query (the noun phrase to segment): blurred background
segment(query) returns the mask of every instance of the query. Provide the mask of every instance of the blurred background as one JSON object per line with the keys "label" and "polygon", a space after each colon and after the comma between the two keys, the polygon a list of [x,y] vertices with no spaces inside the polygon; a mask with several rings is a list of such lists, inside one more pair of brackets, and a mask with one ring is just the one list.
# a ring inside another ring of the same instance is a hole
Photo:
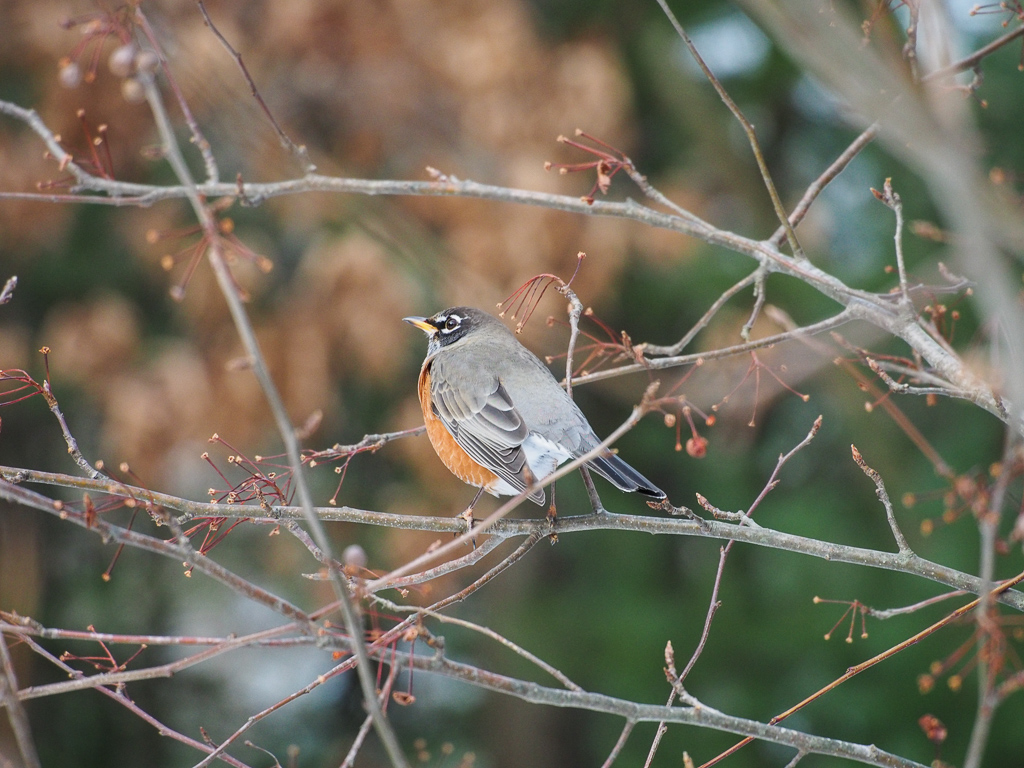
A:
{"label": "blurred background", "polygon": [[[210,0],[209,14],[242,55],[269,108],[325,174],[427,180],[427,167],[481,182],[570,195],[587,195],[594,175],[545,172],[543,163],[580,163],[592,158],[555,140],[579,128],[624,151],[666,196],[720,227],[765,239],[776,222],[744,133],[700,74],[655,2],[485,0],[439,3],[296,0],[286,3]],[[736,254],[634,223],[478,200],[305,194],[227,210],[239,241],[274,264],[267,275],[242,258],[235,264],[263,350],[296,425],[324,414],[305,446],[320,449],[421,423],[414,385],[426,342],[399,319],[465,303],[490,310],[538,272],[570,277],[580,250],[589,254],[572,287],[606,325],[638,342],[675,343],[752,264]],[[214,431],[248,457],[282,451],[252,374],[234,364],[243,350],[206,262],[184,283],[197,237],[185,202],[121,208],[1,199],[0,280],[18,274],[16,299],[0,309],[0,369],[24,368],[41,381],[46,344],[52,385],[86,457],[114,467],[124,461],[145,487],[199,500],[225,484],[199,456],[205,450],[225,473],[230,449],[206,442]],[[977,528],[925,457],[833,358],[846,352],[791,343],[759,354],[767,368],[753,375],[746,357],[663,374],[661,391],[682,393],[717,424],[694,415],[709,448],[703,459],[678,448],[691,435],[652,415],[618,444],[624,457],[683,505],[700,493],[723,510],[747,508],[786,452],[824,415],[821,435],[791,462],[758,514],[763,525],[839,543],[893,550],[891,535],[871,484],[849,459],[852,442],[884,477],[912,546],[923,556],[965,571],[977,571]],[[668,699],[662,657],[668,640],[684,662],[700,635],[720,548],[716,541],[605,532],[562,536],[556,546],[543,545],[457,609],[458,616],[489,626],[552,664],[587,689],[652,704]],[[708,648],[686,684],[696,697],[727,713],[763,721],[945,614],[942,606],[869,626],[866,640],[844,623],[825,641],[844,606],[812,604],[814,595],[886,608],[913,603],[943,590],[920,579],[739,545],[731,555]],[[96,537],[32,511],[0,505],[0,607],[61,628],[216,636],[274,626],[277,618],[200,577],[184,580],[179,564],[128,550],[103,582],[113,551]],[[105,124],[108,168],[120,180],[170,183],[147,106],[128,100],[107,62],[115,41],[80,46],[83,20],[115,6],[62,0],[0,2],[0,98],[35,109],[76,157],[91,158],[90,139]],[[697,47],[754,124],[783,199],[789,206],[856,135],[838,101],[792,63],[750,19],[728,2],[674,3]],[[415,705],[390,709],[408,754],[426,766],[597,766],[609,752],[623,724],[607,716],[538,707],[419,674],[411,683]],[[955,763],[966,747],[975,709],[974,649],[929,688],[919,678],[971,639],[975,626],[966,622],[898,655],[791,718],[793,728],[877,746],[926,763],[938,756],[917,721],[932,713],[950,728],[940,756]],[[162,0],[142,4],[227,180],[270,181],[301,175],[193,2]],[[891,176],[911,220],[937,221],[921,180],[873,145],[828,187],[798,231],[812,261],[858,289],[889,291],[893,217],[869,192]],[[155,717],[198,739],[201,726],[216,740],[335,664],[326,651],[245,650],[164,680],[131,684],[128,694]],[[94,691],[27,703],[44,766],[191,765],[200,758]],[[337,498],[339,504],[411,514],[457,515],[473,497],[418,437],[353,460]],[[338,765],[363,717],[357,684],[347,677],[319,688],[257,725],[248,738],[299,766]],[[972,103],[984,140],[983,163],[1003,195],[1019,195],[1021,101],[1018,44],[986,59],[984,85]],[[957,474],[983,478],[1003,451],[1000,424],[968,403],[902,399],[897,404]],[[309,609],[330,598],[325,587],[300,577],[317,564],[293,538],[242,525],[212,552],[217,561]],[[74,473],[57,425],[40,398],[0,410],[0,465]],[[62,175],[24,125],[0,118],[0,190],[29,191]],[[360,543],[374,571],[388,570],[422,551],[436,536],[334,523],[328,530],[338,550]],[[601,436],[622,423],[650,380],[634,375],[578,388],[576,397]],[[437,627],[452,658],[549,683],[498,645],[454,627]],[[804,325],[835,313],[833,303],[796,281],[772,276],[767,299]],[[543,356],[565,351],[564,302],[551,291],[523,333],[523,342]],[[1019,695],[998,711],[986,765],[1021,765],[1023,701]],[[653,764],[680,765],[683,750],[704,761],[735,742],[730,735],[673,727]],[[754,300],[749,290],[730,302],[688,352],[736,343]],[[960,0],[949,5],[961,54],[1000,35],[1005,15],[971,15]],[[868,21],[872,44],[899,48],[906,19],[867,2],[850,6]],[[933,280],[946,245],[907,234],[908,265],[920,279]],[[983,327],[969,302],[945,297],[961,313],[952,342],[966,352]],[[732,766],[785,765],[791,753],[755,743],[728,760]],[[44,660],[15,648],[21,685],[62,679]],[[575,476],[559,483],[559,514],[587,512],[582,485]],[[428,603],[469,583],[480,571],[449,576],[408,597]],[[617,764],[642,765],[656,728],[639,725]],[[334,495],[339,477],[326,465],[308,473],[319,505]],[[603,501],[614,512],[648,513],[641,501],[600,484]],[[906,349],[852,327],[846,338],[885,354]],[[356,765],[384,765],[386,760],[372,736]],[[615,178],[608,199],[643,196],[622,175]],[[96,646],[50,641],[50,651],[90,655]],[[998,564],[1001,576],[1021,570],[1019,546]],[[155,665],[175,654],[151,647],[137,661]],[[268,756],[239,746],[240,760],[267,766]],[[63,69],[72,57],[83,79],[72,89]],[[754,338],[782,330],[762,314]],[[1011,668],[1021,645],[1009,631]],[[813,756],[801,765],[836,764]]]}

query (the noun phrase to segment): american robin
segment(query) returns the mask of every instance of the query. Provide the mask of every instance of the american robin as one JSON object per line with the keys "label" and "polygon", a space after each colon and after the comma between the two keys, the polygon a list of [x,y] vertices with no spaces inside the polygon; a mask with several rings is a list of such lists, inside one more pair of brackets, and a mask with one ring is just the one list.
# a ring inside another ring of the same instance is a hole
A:
{"label": "american robin", "polygon": [[[485,312],[470,307],[454,307],[428,317],[407,317],[403,320],[426,332],[429,346],[419,375],[418,392],[428,436],[433,448],[450,471],[465,482],[480,489],[473,504],[485,490],[495,496],[516,494],[552,473],[563,462],[583,456],[601,443],[584,415],[547,368],[534,354],[524,347],[501,321]],[[660,500],[667,495],[610,450],[586,464],[622,491],[635,492]],[[530,500],[544,506],[547,497],[541,488],[530,494]]]}

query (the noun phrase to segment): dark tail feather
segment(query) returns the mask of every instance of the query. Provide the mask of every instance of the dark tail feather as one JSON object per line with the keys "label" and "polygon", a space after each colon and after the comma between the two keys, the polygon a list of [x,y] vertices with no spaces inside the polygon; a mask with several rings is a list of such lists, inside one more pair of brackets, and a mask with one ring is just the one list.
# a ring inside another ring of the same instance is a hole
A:
{"label": "dark tail feather", "polygon": [[666,494],[623,460],[616,455],[610,453],[604,456],[598,457],[589,462],[588,466],[596,471],[621,490],[628,492],[636,492],[657,499],[666,499]]}

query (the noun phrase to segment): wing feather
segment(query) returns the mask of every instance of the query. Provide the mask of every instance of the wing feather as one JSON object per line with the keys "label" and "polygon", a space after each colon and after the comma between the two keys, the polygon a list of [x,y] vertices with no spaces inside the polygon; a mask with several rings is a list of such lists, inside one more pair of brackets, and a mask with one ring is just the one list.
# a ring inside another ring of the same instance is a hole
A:
{"label": "wing feather", "polygon": [[[530,432],[498,376],[492,375],[474,381],[472,387],[455,387],[449,384],[446,377],[435,373],[431,378],[432,402],[437,415],[459,445],[471,458],[491,470],[518,491],[524,490],[533,480],[533,471],[529,468],[523,446]],[[546,496],[542,489],[530,495],[530,500],[543,506]]]}

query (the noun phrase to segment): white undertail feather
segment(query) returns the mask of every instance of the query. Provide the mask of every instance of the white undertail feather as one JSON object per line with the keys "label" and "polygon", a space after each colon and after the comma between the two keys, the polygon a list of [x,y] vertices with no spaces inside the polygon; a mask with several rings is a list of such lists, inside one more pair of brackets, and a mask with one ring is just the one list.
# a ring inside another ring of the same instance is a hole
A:
{"label": "white undertail feather", "polygon": [[[521,446],[526,457],[527,463],[536,480],[542,480],[554,472],[559,465],[572,458],[572,454],[557,444],[532,431]],[[494,495],[515,495],[520,492],[511,486],[507,481],[499,478],[486,489]]]}

